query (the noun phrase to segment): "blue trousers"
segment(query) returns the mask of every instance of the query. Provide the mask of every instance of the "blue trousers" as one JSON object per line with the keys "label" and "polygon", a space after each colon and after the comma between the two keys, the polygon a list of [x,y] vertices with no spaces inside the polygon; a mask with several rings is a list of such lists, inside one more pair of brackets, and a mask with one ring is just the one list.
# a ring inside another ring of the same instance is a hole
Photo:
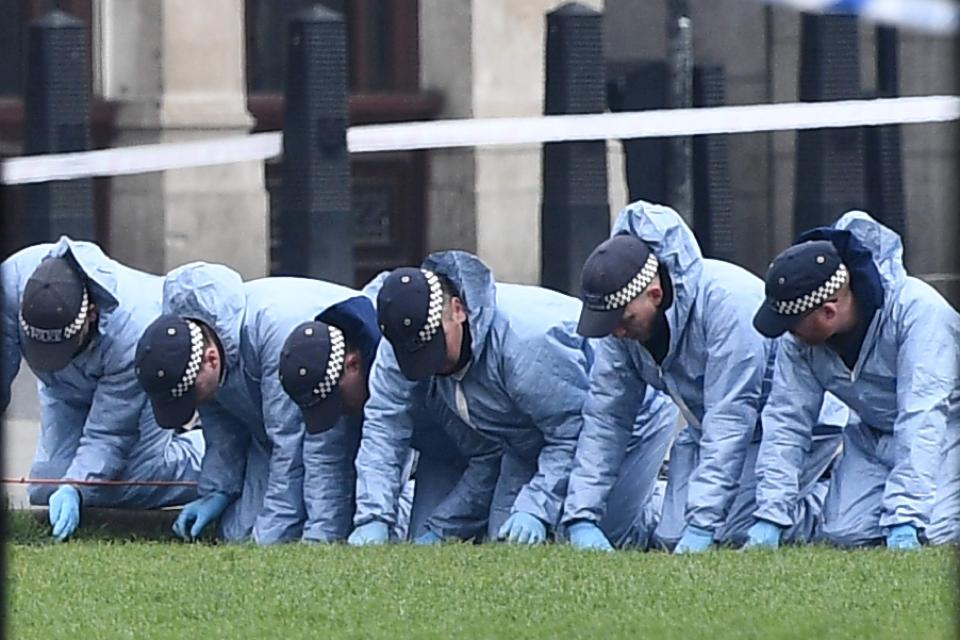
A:
{"label": "blue trousers", "polygon": [[[823,537],[826,541],[842,546],[866,546],[880,543],[887,533],[879,523],[883,512],[882,502],[887,478],[895,463],[895,444],[893,435],[878,431],[858,421],[848,426],[844,433],[842,454],[834,471],[825,507]],[[933,544],[960,542],[960,436],[960,426],[949,426],[942,444],[942,461],[939,467],[940,472],[931,510],[930,521],[924,532],[927,541]]]}

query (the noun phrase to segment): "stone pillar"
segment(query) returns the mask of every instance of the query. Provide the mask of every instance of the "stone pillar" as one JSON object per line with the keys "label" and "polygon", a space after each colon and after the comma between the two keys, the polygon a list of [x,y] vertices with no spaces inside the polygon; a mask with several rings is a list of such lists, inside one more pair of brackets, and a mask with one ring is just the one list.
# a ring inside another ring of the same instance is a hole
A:
{"label": "stone pillar", "polygon": [[[474,116],[473,45],[471,17],[474,1],[454,2],[447,0],[420,0],[420,60],[421,88],[440,91],[443,97],[443,109],[438,117],[451,118],[469,118]],[[475,149],[471,148],[431,150],[427,188],[428,213],[426,241],[427,251],[456,248],[477,252]]]}
{"label": "stone pillar", "polygon": [[[564,3],[556,0],[465,0],[457,3],[446,0],[420,0],[421,84],[424,89],[440,91],[444,96],[443,118],[528,116],[540,116],[543,112],[545,14]],[[429,251],[460,247],[475,252],[492,267],[499,281],[537,283],[540,277],[540,239],[541,145],[527,145],[431,151],[429,186],[429,212],[427,242]],[[625,202],[621,148],[619,142],[608,145],[611,210],[618,211]],[[602,12],[604,0],[580,0]]]}
{"label": "stone pillar", "polygon": [[[115,146],[200,140],[248,134],[253,121],[246,109],[243,0],[100,0],[101,75],[104,98],[119,101]],[[265,275],[268,263],[268,214],[262,162],[237,163],[112,178],[110,253],[121,261],[152,272],[163,272],[194,259],[224,263],[238,270],[246,279]]]}

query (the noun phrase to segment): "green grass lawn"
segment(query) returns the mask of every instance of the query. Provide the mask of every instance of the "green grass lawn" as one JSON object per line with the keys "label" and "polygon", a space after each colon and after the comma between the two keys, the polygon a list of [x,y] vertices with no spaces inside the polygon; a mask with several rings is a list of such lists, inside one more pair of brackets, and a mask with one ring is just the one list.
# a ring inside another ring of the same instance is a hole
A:
{"label": "green grass lawn", "polygon": [[674,557],[659,553],[583,554],[563,546],[523,549],[494,546],[449,545],[438,548],[394,547],[359,549],[337,546],[290,545],[270,548],[149,541],[107,541],[93,532],[67,545],[46,543],[39,525],[18,521],[8,551],[7,627],[12,638],[297,638],[611,638],[956,638],[957,554],[954,548],[925,549],[916,553],[893,553],[882,549],[855,551],[809,548],[749,553],[718,551],[695,557]]}

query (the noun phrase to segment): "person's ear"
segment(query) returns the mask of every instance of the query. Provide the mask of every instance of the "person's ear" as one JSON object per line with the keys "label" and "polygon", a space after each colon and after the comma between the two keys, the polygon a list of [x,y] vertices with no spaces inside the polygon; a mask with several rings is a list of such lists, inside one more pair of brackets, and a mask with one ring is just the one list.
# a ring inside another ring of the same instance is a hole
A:
{"label": "person's ear", "polygon": [[466,308],[459,297],[453,296],[450,301],[453,322],[459,324],[467,320],[467,316]]}
{"label": "person's ear", "polygon": [[651,301],[657,306],[659,306],[663,299],[663,290],[661,285],[657,283],[653,283],[647,288],[646,294]]}
{"label": "person's ear", "polygon": [[344,370],[347,372],[355,372],[359,373],[362,372],[362,359],[360,355],[357,351],[349,351],[346,356],[344,362]]}
{"label": "person's ear", "polygon": [[215,344],[211,344],[204,348],[204,352],[202,358],[202,365],[215,369],[220,365],[220,354]]}
{"label": "person's ear", "polygon": [[837,305],[837,301],[833,300],[824,303],[821,307],[821,311],[823,315],[825,320],[829,321],[833,321],[836,317],[838,313]]}

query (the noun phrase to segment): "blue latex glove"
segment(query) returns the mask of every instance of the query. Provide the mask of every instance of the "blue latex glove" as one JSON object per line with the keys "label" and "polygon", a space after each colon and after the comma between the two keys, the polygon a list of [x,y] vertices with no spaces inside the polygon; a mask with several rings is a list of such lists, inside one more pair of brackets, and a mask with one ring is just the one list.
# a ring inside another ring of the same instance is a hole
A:
{"label": "blue latex glove", "polygon": [[440,536],[428,529],[422,534],[413,540],[413,545],[430,546],[439,544],[443,540]]}
{"label": "blue latex glove", "polygon": [[916,528],[909,524],[903,524],[891,528],[886,539],[886,546],[891,549],[907,550],[920,549],[920,544]]}
{"label": "blue latex glove", "polygon": [[782,531],[780,526],[771,522],[758,519],[748,532],[748,539],[744,547],[745,549],[758,548],[765,548],[776,549],[779,547]]}
{"label": "blue latex glove", "polygon": [[175,534],[184,540],[189,541],[195,539],[200,536],[204,528],[211,522],[218,518],[232,501],[228,495],[220,492],[215,492],[191,502],[184,506],[180,514],[172,527]]}
{"label": "blue latex glove", "polygon": [[681,538],[674,550],[674,554],[700,553],[707,550],[713,542],[713,532],[691,525],[687,525]]}
{"label": "blue latex glove", "polygon": [[545,525],[539,519],[532,515],[524,512],[515,512],[503,523],[498,532],[498,538],[513,543],[532,545],[539,544],[545,541],[546,537]]}
{"label": "blue latex glove", "polygon": [[389,533],[387,524],[383,522],[374,520],[358,527],[352,532],[348,538],[348,544],[355,546],[377,545],[384,544],[388,541]]}
{"label": "blue latex glove", "polygon": [[580,520],[569,526],[567,529],[571,545],[575,548],[581,550],[595,550],[612,552],[614,549],[600,528],[592,522],[585,520]]}
{"label": "blue latex glove", "polygon": [[53,527],[52,536],[61,541],[65,540],[78,528],[80,517],[80,497],[78,491],[71,485],[61,485],[50,497],[48,503],[48,514],[50,523]]}

